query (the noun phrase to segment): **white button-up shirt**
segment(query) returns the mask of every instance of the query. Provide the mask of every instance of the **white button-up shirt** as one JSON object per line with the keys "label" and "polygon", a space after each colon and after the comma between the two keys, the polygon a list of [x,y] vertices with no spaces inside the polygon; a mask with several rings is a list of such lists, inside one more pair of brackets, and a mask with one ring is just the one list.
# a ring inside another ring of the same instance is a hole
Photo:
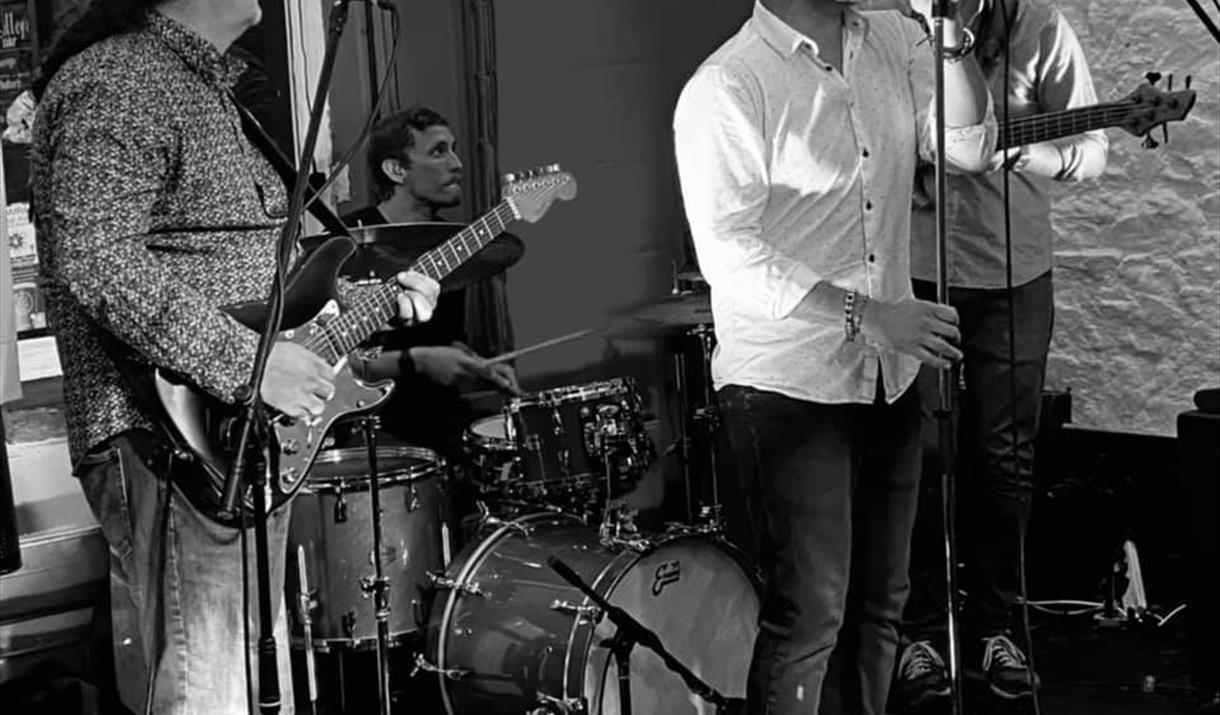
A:
{"label": "white button-up shirt", "polygon": [[[821,403],[873,402],[880,370],[888,402],[896,400],[913,382],[919,362],[860,340],[846,342],[843,319],[831,321],[795,309],[819,280],[890,302],[910,295],[909,238],[911,195],[917,154],[934,157],[933,55],[918,24],[893,12],[863,14],[844,8],[843,75],[819,56],[817,44],[756,3],[752,18],[697,69],[679,97],[674,120],[676,154],[685,207],[700,267],[710,287],[717,342],[712,367],[714,386],[744,385]],[[993,152],[995,127],[990,104],[983,124],[948,130],[946,146],[950,164],[977,165]]]}

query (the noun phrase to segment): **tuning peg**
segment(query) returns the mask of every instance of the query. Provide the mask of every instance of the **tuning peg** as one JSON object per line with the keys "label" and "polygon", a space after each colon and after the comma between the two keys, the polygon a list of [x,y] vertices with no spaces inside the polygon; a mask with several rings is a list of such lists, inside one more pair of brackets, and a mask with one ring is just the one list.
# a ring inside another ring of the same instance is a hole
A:
{"label": "tuning peg", "polygon": [[557,162],[548,166],[550,173],[557,174],[561,172],[560,166]]}
{"label": "tuning peg", "polygon": [[1162,77],[1161,73],[1153,71],[1149,71],[1151,72],[1147,72],[1145,76],[1150,85],[1155,85]]}
{"label": "tuning peg", "polygon": [[503,175],[503,183],[508,184],[514,183],[517,179],[516,174],[510,172]]}

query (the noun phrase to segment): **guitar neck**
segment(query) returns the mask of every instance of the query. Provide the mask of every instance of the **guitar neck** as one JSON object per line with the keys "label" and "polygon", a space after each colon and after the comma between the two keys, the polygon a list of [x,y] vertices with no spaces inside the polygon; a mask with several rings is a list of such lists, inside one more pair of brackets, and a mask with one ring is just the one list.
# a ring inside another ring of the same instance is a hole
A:
{"label": "guitar neck", "polygon": [[[505,198],[492,210],[437,247],[422,254],[412,265],[412,269],[439,282],[498,236],[516,217],[512,204]],[[363,342],[381,326],[397,315],[397,296],[403,290],[395,277],[391,277],[375,288],[361,292],[346,312],[325,325],[325,331],[338,356],[346,354]]]}
{"label": "guitar neck", "polygon": [[1119,102],[1091,106],[1013,119],[1003,124],[997,144],[997,150],[1001,150],[1060,138],[1126,123],[1134,112],[1148,110],[1132,102]]}

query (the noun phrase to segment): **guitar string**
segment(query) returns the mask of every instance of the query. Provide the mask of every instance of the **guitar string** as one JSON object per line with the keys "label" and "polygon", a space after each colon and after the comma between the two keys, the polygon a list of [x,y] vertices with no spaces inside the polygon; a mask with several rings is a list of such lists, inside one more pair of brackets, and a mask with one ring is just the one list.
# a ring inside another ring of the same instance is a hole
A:
{"label": "guitar string", "polygon": [[[385,302],[385,310],[392,316],[396,296],[400,289],[395,278],[391,278],[372,290],[361,291],[353,298],[348,311],[342,316],[323,326],[319,332],[302,342],[303,346],[317,354],[319,348],[327,347],[336,361],[356,347],[364,338],[354,339],[350,333],[353,321],[366,322],[365,329],[371,331],[366,323],[373,321],[375,326],[383,322],[371,314]],[[442,278],[483,247],[482,240],[492,241],[515,216],[511,205],[506,199],[492,211],[462,231],[453,239],[426,253],[417,260],[413,267],[422,267],[424,273],[435,280]],[[497,231],[489,224],[488,219],[494,217],[501,226]],[[466,245],[473,235],[475,239],[473,249]],[[439,265],[437,255],[444,264],[443,272]],[[483,224],[482,235],[475,227]],[[462,252],[457,247],[460,243]],[[334,330],[332,326],[342,329]],[[466,258],[461,257],[464,251]]]}
{"label": "guitar string", "polygon": [[[1118,119],[1146,110],[1142,107],[1127,105],[1099,105],[1087,112],[1076,111],[1071,117],[1064,112],[1060,112],[1015,119],[1012,124],[1003,131],[1002,142],[1008,145],[1024,144],[1044,133],[1044,127],[1053,123],[1061,131],[1064,125],[1074,127],[1080,124],[1087,125],[1096,120],[1102,120],[1107,123],[1118,123]],[[1022,140],[1014,143],[1018,139]]]}

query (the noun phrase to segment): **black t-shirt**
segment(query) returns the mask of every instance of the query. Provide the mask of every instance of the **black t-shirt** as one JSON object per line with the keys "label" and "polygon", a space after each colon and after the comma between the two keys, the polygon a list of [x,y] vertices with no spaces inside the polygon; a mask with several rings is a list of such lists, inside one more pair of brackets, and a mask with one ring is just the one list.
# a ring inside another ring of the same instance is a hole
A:
{"label": "black t-shirt", "polygon": [[[397,380],[394,393],[380,412],[382,430],[407,443],[432,449],[451,459],[455,456],[470,416],[457,386],[442,386],[416,371]],[[458,341],[465,341],[465,289],[443,293],[431,320],[421,325],[376,335],[374,343],[386,350],[408,350],[412,347],[429,346],[447,346]],[[389,223],[375,205],[344,215],[341,219],[351,228]]]}

